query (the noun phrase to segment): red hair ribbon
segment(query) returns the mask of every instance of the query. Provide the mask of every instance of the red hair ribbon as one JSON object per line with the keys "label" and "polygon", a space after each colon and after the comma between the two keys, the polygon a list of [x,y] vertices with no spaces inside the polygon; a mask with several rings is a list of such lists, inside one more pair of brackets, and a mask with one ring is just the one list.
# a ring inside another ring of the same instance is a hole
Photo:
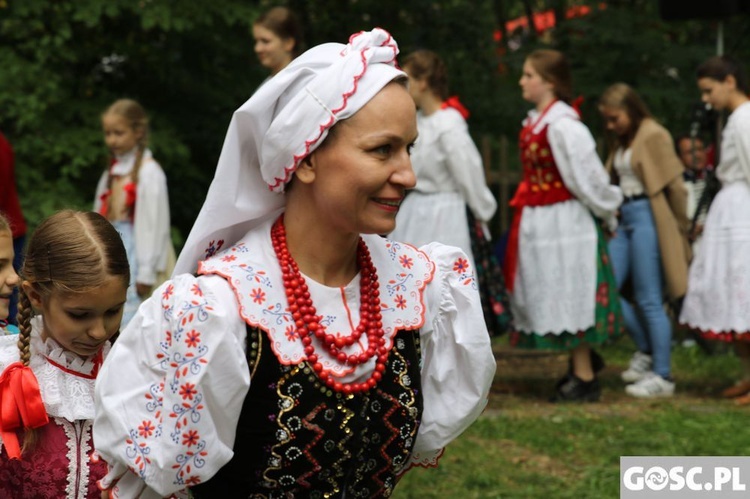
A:
{"label": "red hair ribbon", "polygon": [[574,99],[571,103],[571,107],[575,110],[579,117],[583,116],[582,115],[581,111],[581,107],[584,101],[584,96],[580,95]]}
{"label": "red hair ribbon", "polygon": [[137,186],[133,182],[127,183],[123,188],[126,194],[126,205],[130,210],[134,207],[136,200]]}
{"label": "red hair ribbon", "polygon": [[21,428],[37,428],[47,424],[49,420],[42,400],[39,386],[36,377],[31,369],[20,362],[14,362],[5,368],[0,378],[0,433],[10,459],[20,459],[21,453],[19,442],[15,430]]}
{"label": "red hair ribbon", "polygon": [[466,121],[470,114],[467,108],[463,106],[463,105],[459,100],[458,96],[451,96],[445,101],[441,105],[441,109],[445,109],[449,107],[456,109]]}

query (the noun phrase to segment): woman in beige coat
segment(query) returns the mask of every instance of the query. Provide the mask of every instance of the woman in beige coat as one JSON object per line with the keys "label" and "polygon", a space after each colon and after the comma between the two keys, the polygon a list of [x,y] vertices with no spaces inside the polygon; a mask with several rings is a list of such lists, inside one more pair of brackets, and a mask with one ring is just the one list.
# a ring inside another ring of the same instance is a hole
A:
{"label": "woman in beige coat", "polygon": [[682,175],[684,168],[675,152],[671,136],[668,131],[653,119],[646,105],[634,90],[626,84],[618,83],[609,87],[602,95],[599,106],[611,143],[607,166],[625,196],[619,214],[620,224],[609,245],[618,288],[630,279],[634,303],[621,299],[626,327],[638,348],[627,370],[622,373],[623,380],[631,384],[626,387],[626,393],[638,397],[672,396],[675,382],[671,379],[670,358],[672,327],[664,307],[664,300],[679,301],[686,293],[690,249],[687,238],[689,223],[686,213],[687,194]]}

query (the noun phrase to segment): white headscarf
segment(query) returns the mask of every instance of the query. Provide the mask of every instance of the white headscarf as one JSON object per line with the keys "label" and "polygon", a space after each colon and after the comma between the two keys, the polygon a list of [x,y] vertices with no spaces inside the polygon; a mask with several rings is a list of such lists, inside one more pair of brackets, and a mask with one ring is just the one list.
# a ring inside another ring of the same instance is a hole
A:
{"label": "white headscarf", "polygon": [[233,115],[220,156],[216,172],[205,201],[177,262],[173,275],[195,272],[199,261],[234,243],[248,231],[270,216],[276,216],[285,206],[284,188],[301,161],[321,144],[334,124],[353,115],[375,96],[388,83],[405,74],[397,66],[398,45],[387,31],[377,28],[352,35],[348,44],[327,43],[312,48],[295,59],[285,68],[261,86]]}

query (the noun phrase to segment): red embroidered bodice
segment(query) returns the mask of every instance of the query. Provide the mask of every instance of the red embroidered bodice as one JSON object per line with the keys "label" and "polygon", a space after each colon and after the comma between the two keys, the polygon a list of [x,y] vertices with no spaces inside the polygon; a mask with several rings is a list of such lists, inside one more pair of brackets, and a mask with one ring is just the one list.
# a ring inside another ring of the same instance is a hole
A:
{"label": "red embroidered bodice", "polygon": [[[104,461],[92,462],[89,457],[94,449],[92,439],[92,421],[82,420],[71,422],[61,418],[50,417],[50,422],[37,430],[37,442],[33,450],[23,454],[22,459],[9,459],[4,446],[0,452],[0,498],[27,498],[88,499],[101,498],[101,492],[95,483],[107,473],[107,466]],[[23,444],[23,431],[18,431],[19,442]]]}
{"label": "red embroidered bodice", "polygon": [[519,139],[519,147],[523,172],[523,176],[515,195],[510,204],[514,207],[519,208],[525,206],[539,206],[548,205],[568,200],[574,197],[566,187],[555,162],[547,135],[548,125],[543,126],[536,134],[533,129],[546,113],[542,113],[538,120],[528,124],[522,129]]}

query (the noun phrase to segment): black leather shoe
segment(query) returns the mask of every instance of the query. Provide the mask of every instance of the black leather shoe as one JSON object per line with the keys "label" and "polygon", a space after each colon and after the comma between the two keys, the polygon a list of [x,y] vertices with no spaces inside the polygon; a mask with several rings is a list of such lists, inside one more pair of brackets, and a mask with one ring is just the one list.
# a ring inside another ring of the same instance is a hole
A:
{"label": "black leather shoe", "polygon": [[[590,355],[591,359],[592,369],[595,375],[599,372],[605,367],[605,363],[603,358],[594,349],[590,349]],[[558,380],[555,385],[555,389],[558,390],[561,385],[566,382],[573,373],[572,359],[569,359],[568,364],[568,370],[565,375]]]}
{"label": "black leather shoe", "polygon": [[601,388],[598,379],[595,378],[588,382],[585,382],[573,374],[570,374],[565,380],[561,380],[556,387],[555,395],[549,400],[554,403],[563,402],[595,402],[599,400],[601,395]]}

